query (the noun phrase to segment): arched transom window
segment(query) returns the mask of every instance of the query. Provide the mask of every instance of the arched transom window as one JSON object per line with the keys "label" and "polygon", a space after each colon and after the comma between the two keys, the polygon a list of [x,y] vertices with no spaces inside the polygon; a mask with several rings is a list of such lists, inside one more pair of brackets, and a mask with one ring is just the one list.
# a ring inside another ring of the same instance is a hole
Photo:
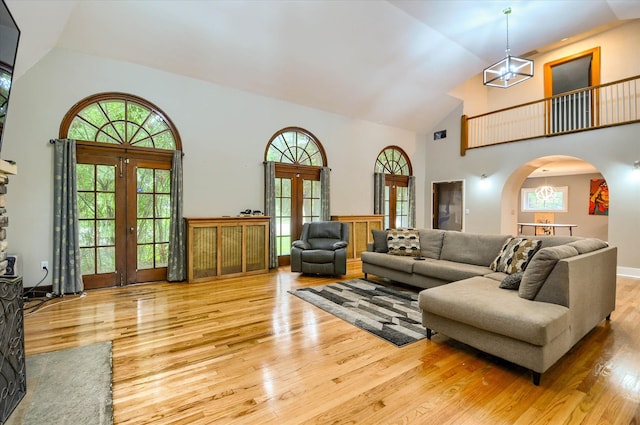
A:
{"label": "arched transom window", "polygon": [[315,136],[303,129],[294,127],[290,127],[281,130],[273,135],[267,147],[266,160],[278,163],[282,163],[321,167],[326,165],[326,159],[323,148],[317,140]]}
{"label": "arched transom window", "polygon": [[411,165],[407,156],[401,148],[395,146],[391,146],[382,150],[377,158],[375,166],[375,172],[387,174],[401,175],[408,176],[412,175]]}
{"label": "arched transom window", "polygon": [[87,141],[168,150],[180,149],[179,137],[173,125],[163,113],[143,99],[129,94],[105,93],[84,100],[75,105],[69,112],[61,127],[61,136],[74,139]]}

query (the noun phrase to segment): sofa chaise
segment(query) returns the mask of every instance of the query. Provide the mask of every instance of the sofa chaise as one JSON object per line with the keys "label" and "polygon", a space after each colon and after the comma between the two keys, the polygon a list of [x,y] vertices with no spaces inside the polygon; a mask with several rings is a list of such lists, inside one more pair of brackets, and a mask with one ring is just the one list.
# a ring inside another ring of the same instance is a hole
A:
{"label": "sofa chaise", "polygon": [[361,254],[363,271],[366,279],[371,274],[420,288],[419,303],[422,313],[422,321],[429,339],[436,331],[475,348],[532,370],[534,384],[539,386],[541,374],[550,368],[582,338],[604,319],[608,319],[615,308],[617,249],[598,239],[566,236],[532,236],[491,235],[429,229],[403,230],[404,236],[398,237],[397,231],[375,231],[373,243]]}

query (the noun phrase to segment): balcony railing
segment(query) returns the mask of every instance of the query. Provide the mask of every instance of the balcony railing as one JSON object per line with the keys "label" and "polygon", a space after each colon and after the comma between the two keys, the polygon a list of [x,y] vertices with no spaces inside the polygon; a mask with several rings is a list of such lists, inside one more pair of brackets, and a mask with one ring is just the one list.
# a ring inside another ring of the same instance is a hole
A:
{"label": "balcony railing", "polygon": [[472,117],[462,116],[461,155],[464,156],[467,150],[487,146],[542,137],[547,137],[594,129],[640,122],[640,75],[610,83],[578,90]]}

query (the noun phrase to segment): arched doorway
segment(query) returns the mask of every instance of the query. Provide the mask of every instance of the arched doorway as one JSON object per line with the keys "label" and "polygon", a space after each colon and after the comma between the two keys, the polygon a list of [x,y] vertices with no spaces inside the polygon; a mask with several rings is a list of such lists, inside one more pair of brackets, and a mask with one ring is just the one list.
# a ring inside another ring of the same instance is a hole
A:
{"label": "arched doorway", "polygon": [[[502,191],[501,216],[501,233],[516,234],[520,231],[518,223],[527,222],[541,222],[546,219],[555,224],[574,224],[573,236],[592,237],[608,240],[608,215],[600,211],[593,211],[594,196],[600,196],[599,202],[604,199],[598,191],[598,187],[607,180],[594,165],[579,158],[565,155],[554,155],[534,159],[518,167],[507,179]],[[563,191],[567,207],[548,211],[528,210],[523,204],[524,195],[534,196],[535,189],[542,185],[547,185],[557,189],[557,192]],[[563,228],[553,229],[549,228],[546,233],[565,234],[570,233]],[[528,232],[533,233],[535,229],[529,228]]]}

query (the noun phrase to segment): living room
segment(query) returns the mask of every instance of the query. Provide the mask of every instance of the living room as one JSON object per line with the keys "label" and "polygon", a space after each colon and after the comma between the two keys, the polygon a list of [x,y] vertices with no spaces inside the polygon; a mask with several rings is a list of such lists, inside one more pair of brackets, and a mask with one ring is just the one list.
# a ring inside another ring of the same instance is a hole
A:
{"label": "living room", "polygon": [[[460,73],[467,76],[433,99],[425,92],[424,103],[437,103],[437,113],[416,118],[424,122],[421,128],[389,124],[290,101],[284,94],[279,98],[217,83],[124,59],[105,45],[105,55],[88,52],[72,42],[94,25],[65,27],[63,23],[73,14],[83,16],[89,6],[70,2],[53,8],[45,2],[6,1],[23,32],[22,41],[29,47],[37,19],[60,17],[62,23],[50,34],[52,44],[31,44],[30,56],[19,56],[1,157],[16,161],[19,173],[11,178],[7,208],[11,213],[11,224],[7,231],[11,251],[20,255],[25,286],[32,286],[42,278],[41,260],[52,260],[53,183],[51,138],[56,138],[64,115],[75,103],[92,94],[106,92],[131,93],[151,101],[163,109],[179,129],[184,149],[184,217],[232,216],[248,208],[263,209],[263,164],[265,148],[272,134],[288,126],[299,126],[315,134],[325,148],[331,173],[331,215],[371,214],[373,210],[373,169],[378,153],[389,144],[401,147],[411,159],[416,180],[416,223],[421,227],[430,227],[432,181],[465,180],[464,231],[483,233],[517,233],[518,194],[529,173],[553,161],[557,155],[576,157],[593,165],[609,183],[611,204],[608,219],[607,242],[618,247],[618,270],[621,275],[640,277],[640,262],[636,242],[640,234],[638,215],[640,200],[639,182],[631,179],[634,161],[640,160],[637,141],[638,123],[475,149],[460,156],[460,116],[471,115],[543,98],[542,64],[600,45],[602,52],[602,82],[608,82],[640,74],[640,58],[631,54],[640,42],[640,22],[636,19],[553,50],[532,55],[537,69],[532,80],[506,90],[484,88],[480,72],[486,63]],[[339,97],[347,104],[350,86],[327,87],[324,77],[332,67],[321,68],[323,73],[314,73],[309,59],[307,85],[325,85],[326,97]],[[312,286],[314,278],[298,278],[284,269],[268,283],[277,287],[278,279]],[[363,110],[403,109],[403,105],[381,104],[375,99],[355,100]],[[410,355],[436,355],[414,347],[411,351],[393,359],[419,368]],[[377,2],[366,22],[389,12],[388,2]],[[304,314],[326,323],[337,322],[296,305],[296,314]],[[503,35],[502,5],[488,3],[484,5],[496,10],[496,24]],[[171,50],[155,62],[181,62],[180,52]],[[422,26],[398,10],[392,16],[404,25]],[[495,40],[496,60],[502,55],[504,39]],[[447,138],[433,140],[432,132],[447,129]],[[292,348],[292,356],[306,344],[300,338]],[[219,288],[229,291],[234,281],[221,283]],[[343,13],[354,12],[354,2],[349,2]],[[480,186],[482,174],[488,176],[488,186]],[[279,302],[267,305],[269,309],[285,308]],[[485,367],[476,358],[470,368]],[[630,318],[637,317],[637,311],[627,307]],[[351,266],[349,276],[358,275],[358,269]],[[333,58],[329,53],[320,60],[326,63]],[[306,353],[309,363],[320,360]],[[336,338],[341,329],[323,338]],[[336,59],[344,60],[346,55],[341,50]],[[202,62],[194,61],[189,66],[199,68]],[[518,387],[526,398],[527,386]],[[210,62],[207,51],[199,53]],[[100,10],[107,13],[109,8],[104,4]],[[51,285],[50,276],[42,284]],[[367,348],[379,347],[366,342]]]}

